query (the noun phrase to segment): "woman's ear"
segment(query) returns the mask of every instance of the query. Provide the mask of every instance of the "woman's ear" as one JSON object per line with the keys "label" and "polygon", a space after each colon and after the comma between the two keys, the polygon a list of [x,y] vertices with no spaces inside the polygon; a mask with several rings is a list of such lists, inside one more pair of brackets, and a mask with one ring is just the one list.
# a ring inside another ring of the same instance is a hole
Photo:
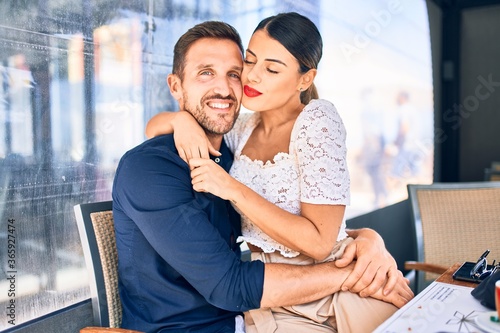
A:
{"label": "woman's ear", "polygon": [[317,73],[317,69],[310,69],[309,71],[303,74],[302,75],[300,82],[300,88],[302,88],[302,91],[307,90],[313,83],[315,77]]}
{"label": "woman's ear", "polygon": [[171,94],[179,103],[182,98],[183,94],[182,88],[181,81],[178,75],[174,74],[169,74],[167,78],[167,82],[169,86]]}

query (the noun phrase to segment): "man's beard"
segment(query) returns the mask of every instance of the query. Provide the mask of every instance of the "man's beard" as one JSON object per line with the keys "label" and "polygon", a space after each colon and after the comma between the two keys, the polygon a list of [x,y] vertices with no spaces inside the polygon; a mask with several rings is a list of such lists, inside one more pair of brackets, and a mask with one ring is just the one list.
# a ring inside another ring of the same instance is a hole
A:
{"label": "man's beard", "polygon": [[[222,135],[228,133],[232,129],[239,114],[240,106],[237,102],[237,100],[231,96],[224,97],[220,95],[204,96],[199,104],[195,106],[189,105],[188,103],[184,103],[184,109],[193,116],[208,135]],[[206,100],[211,100],[209,99],[227,100],[232,103],[235,110],[234,115],[226,114],[216,114],[217,119],[211,119],[203,109]],[[186,93],[183,93],[183,101],[188,101],[189,99]]]}

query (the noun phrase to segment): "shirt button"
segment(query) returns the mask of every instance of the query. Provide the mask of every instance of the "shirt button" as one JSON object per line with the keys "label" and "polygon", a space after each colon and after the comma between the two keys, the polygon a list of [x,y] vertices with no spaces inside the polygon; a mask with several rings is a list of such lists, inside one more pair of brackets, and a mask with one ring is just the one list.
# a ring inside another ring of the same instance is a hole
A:
{"label": "shirt button", "polygon": [[220,162],[220,158],[218,156],[216,159],[215,157],[215,162],[218,163]]}

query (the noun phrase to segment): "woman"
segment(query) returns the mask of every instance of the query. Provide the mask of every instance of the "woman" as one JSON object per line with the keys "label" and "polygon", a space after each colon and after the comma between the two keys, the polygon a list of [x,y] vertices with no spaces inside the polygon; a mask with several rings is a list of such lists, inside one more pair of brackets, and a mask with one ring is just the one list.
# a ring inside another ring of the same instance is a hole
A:
{"label": "woman", "polygon": [[[344,217],[345,205],[349,204],[349,176],[346,163],[345,128],[334,106],[325,100],[317,100],[317,94],[313,83],[322,53],[322,39],[315,25],[308,19],[296,13],[284,13],[263,20],[254,31],[245,56],[242,82],[244,90],[243,105],[256,113],[240,115],[233,129],[225,138],[235,157],[230,176],[209,159],[191,158],[198,149],[198,144],[179,147],[179,154],[189,161],[192,171],[193,189],[208,192],[231,201],[242,217],[242,237],[238,240],[246,241],[252,251],[252,260],[306,264],[326,260],[334,260],[342,255],[344,248],[352,239],[346,235]],[[349,292],[340,292],[316,302],[283,308],[257,309],[245,314],[246,332],[370,332],[395,311],[396,306]],[[147,136],[155,136],[169,131],[162,124],[176,115],[161,113],[148,123]],[[191,127],[176,128],[176,142],[189,142],[194,136],[205,136],[194,120]],[[202,150],[197,155],[207,157],[207,153]],[[178,137],[183,132],[185,139]]]}

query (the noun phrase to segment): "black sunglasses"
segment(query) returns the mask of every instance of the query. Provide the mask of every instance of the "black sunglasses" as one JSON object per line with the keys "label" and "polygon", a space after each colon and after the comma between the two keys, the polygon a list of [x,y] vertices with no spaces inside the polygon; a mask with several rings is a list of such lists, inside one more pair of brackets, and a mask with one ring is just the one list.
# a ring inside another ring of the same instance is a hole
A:
{"label": "black sunglasses", "polygon": [[496,272],[496,270],[500,268],[500,263],[496,265],[495,266],[496,260],[493,260],[492,264],[490,265],[487,264],[487,260],[486,258],[490,252],[490,250],[486,250],[479,258],[476,263],[475,266],[471,269],[470,274],[471,277],[478,280],[483,280],[489,276]]}

